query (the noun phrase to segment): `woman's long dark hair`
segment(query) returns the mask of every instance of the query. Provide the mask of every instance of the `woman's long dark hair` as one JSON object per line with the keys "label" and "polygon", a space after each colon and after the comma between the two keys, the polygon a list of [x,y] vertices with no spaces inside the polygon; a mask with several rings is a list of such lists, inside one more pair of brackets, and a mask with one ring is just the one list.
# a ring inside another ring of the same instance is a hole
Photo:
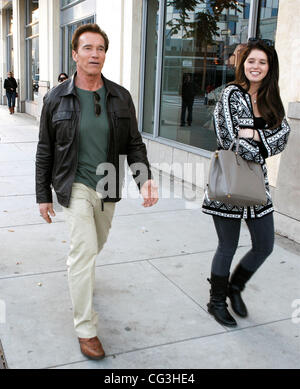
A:
{"label": "woman's long dark hair", "polygon": [[279,68],[278,57],[275,48],[268,46],[261,40],[258,40],[254,42],[249,42],[242,53],[241,58],[236,69],[235,79],[232,83],[238,84],[243,87],[248,91],[250,88],[250,83],[245,75],[244,68],[244,64],[251,51],[255,49],[263,51],[267,55],[268,61],[269,69],[258,90],[257,97],[257,104],[259,108],[259,111],[268,124],[270,128],[274,128],[279,127],[285,115],[284,109],[280,95],[278,83],[279,75]]}

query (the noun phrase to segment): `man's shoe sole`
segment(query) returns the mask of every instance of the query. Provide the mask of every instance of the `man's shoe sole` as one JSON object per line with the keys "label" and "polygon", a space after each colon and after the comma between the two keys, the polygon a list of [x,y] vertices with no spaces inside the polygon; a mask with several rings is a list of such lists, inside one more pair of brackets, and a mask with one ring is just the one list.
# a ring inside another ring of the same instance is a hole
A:
{"label": "man's shoe sole", "polygon": [[105,358],[105,354],[101,356],[97,357],[94,357],[86,354],[82,352],[82,351],[81,349],[81,353],[86,357],[92,360],[100,360]]}

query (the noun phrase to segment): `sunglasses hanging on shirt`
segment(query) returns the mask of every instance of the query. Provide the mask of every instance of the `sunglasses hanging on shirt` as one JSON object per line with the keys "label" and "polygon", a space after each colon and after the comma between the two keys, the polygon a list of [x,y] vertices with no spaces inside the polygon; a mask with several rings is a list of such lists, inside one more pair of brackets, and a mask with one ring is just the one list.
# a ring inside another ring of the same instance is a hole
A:
{"label": "sunglasses hanging on shirt", "polygon": [[95,114],[97,117],[100,116],[101,112],[101,105],[99,103],[101,99],[98,93],[97,92],[93,92],[94,96],[94,102],[95,110]]}

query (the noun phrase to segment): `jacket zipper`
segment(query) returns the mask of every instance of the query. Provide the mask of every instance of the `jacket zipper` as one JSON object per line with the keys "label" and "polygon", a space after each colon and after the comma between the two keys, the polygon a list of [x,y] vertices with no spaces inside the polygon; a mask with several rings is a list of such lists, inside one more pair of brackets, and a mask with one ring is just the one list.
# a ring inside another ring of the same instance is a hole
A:
{"label": "jacket zipper", "polygon": [[[73,172],[73,184],[75,178],[78,165],[78,161],[79,145],[79,134],[78,127],[80,122],[81,116],[81,110],[79,110],[79,115],[77,115],[77,111],[75,110],[75,117],[77,120],[75,128],[75,133],[76,151],[76,157],[75,168]],[[75,101],[76,99],[80,109],[80,102],[78,98],[77,100],[77,96],[75,96],[74,95]],[[70,203],[71,193],[72,193],[72,189],[71,187],[70,195],[68,199],[68,204]],[[77,107],[74,108],[76,109]]]}
{"label": "jacket zipper", "polygon": [[[113,117],[113,119],[112,121],[110,115],[108,115],[109,121],[109,130],[108,145],[108,149],[107,158],[109,162],[109,157],[111,152],[112,142],[112,138],[114,135],[114,122],[113,124],[114,117],[114,113],[112,113]],[[106,96],[106,109],[108,113],[108,103],[109,91]]]}

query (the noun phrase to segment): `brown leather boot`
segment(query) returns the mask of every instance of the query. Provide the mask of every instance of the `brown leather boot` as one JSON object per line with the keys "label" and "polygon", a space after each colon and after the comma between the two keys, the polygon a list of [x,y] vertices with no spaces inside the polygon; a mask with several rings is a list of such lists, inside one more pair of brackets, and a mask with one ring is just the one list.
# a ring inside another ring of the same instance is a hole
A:
{"label": "brown leather boot", "polygon": [[9,108],[10,114],[12,114],[12,108],[11,107]]}
{"label": "brown leather boot", "polygon": [[16,107],[12,107],[12,114],[16,113],[14,111],[14,109]]}
{"label": "brown leather boot", "polygon": [[101,343],[97,336],[96,337],[90,338],[78,338],[80,345],[81,352],[86,356],[91,359],[98,360],[102,359],[106,356]]}

